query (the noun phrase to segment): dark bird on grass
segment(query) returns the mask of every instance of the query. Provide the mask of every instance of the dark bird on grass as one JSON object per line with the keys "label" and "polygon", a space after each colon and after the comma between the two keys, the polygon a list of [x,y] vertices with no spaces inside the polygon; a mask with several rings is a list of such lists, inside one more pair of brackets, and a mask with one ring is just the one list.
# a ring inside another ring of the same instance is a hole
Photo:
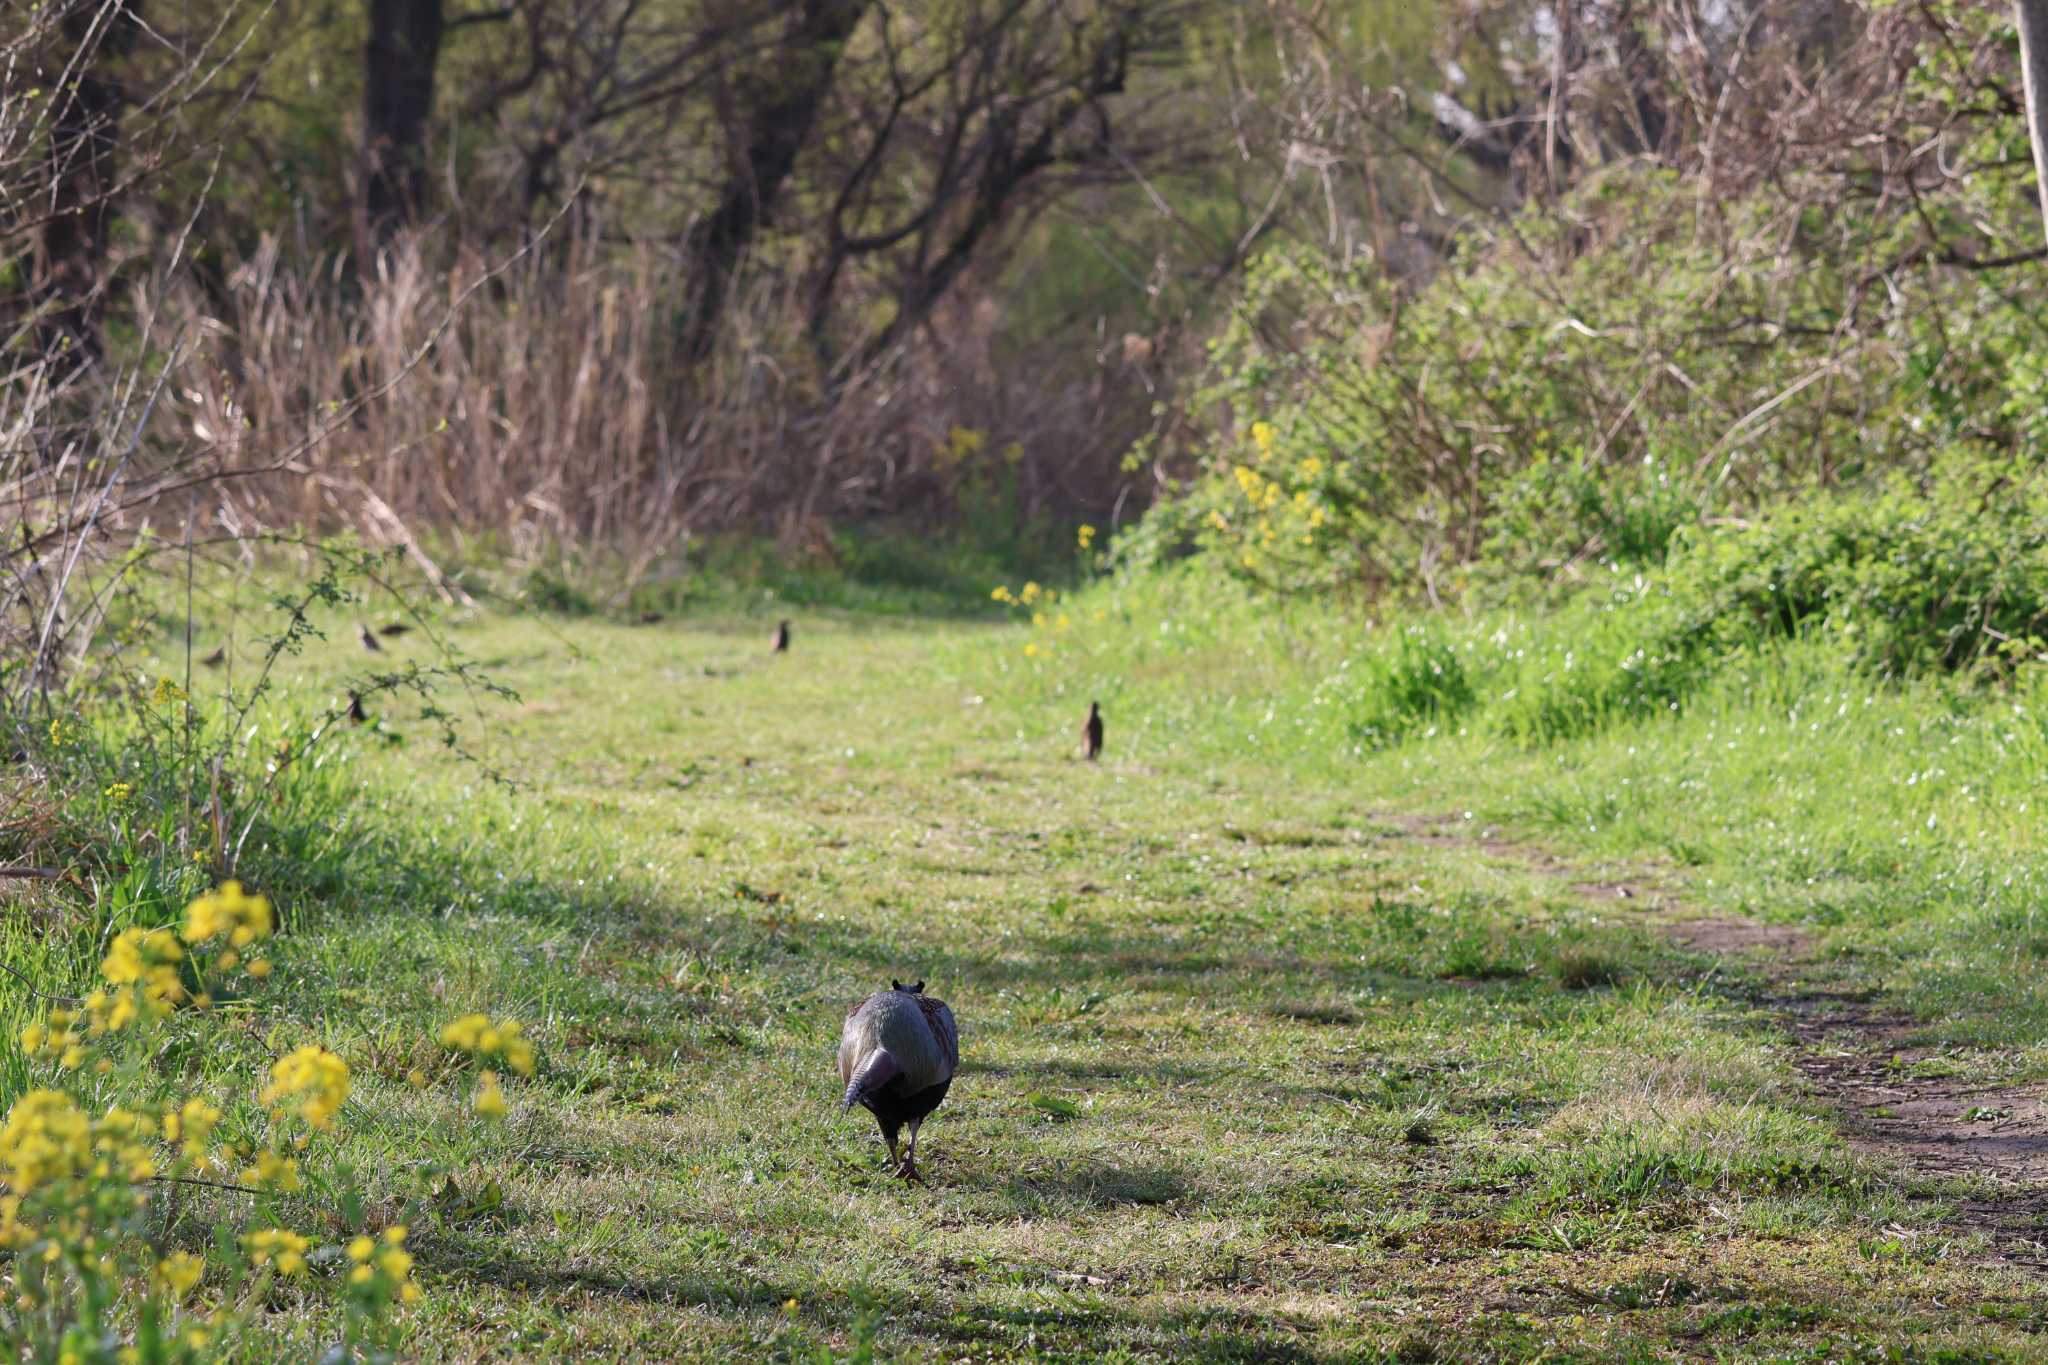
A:
{"label": "dark bird on grass", "polygon": [[355,724],[363,724],[367,719],[367,715],[362,704],[361,696],[355,691],[348,691],[348,706],[345,713],[348,719]]}
{"label": "dark bird on grass", "polygon": [[779,653],[788,651],[791,639],[791,625],[789,620],[785,619],[779,623],[773,637],[772,644],[773,652]]}
{"label": "dark bird on grass", "polygon": [[212,668],[221,666],[225,659],[225,646],[220,646],[199,661],[206,667]]}
{"label": "dark bird on grass", "polygon": [[[846,1085],[841,1110],[859,1103],[876,1117],[898,1178],[923,1183],[913,1158],[920,1125],[945,1097],[958,1066],[958,1031],[948,1005],[923,993],[923,981],[907,987],[893,980],[890,990],[865,997],[846,1017],[838,1056],[839,1072]],[[899,1157],[899,1132],[907,1125],[910,1136]]]}
{"label": "dark bird on grass", "polygon": [[1091,709],[1082,730],[1085,746],[1085,755],[1088,760],[1093,761],[1098,759],[1104,745],[1104,725],[1098,702],[1091,701]]}
{"label": "dark bird on grass", "polygon": [[413,628],[411,624],[401,621],[397,621],[382,625],[377,633],[385,637],[398,637],[410,632]]}
{"label": "dark bird on grass", "polygon": [[365,624],[359,623],[358,627],[359,641],[365,649],[371,652],[382,652],[382,647],[378,642],[376,637]]}

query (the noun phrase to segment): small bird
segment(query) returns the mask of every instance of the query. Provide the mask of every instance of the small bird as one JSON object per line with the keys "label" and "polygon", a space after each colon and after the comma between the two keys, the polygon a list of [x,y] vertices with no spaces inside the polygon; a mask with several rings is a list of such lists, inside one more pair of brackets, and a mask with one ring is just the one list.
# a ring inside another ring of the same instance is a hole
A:
{"label": "small bird", "polygon": [[404,635],[413,629],[411,624],[401,621],[397,621],[382,625],[377,633],[385,637],[395,637]]}
{"label": "small bird", "polygon": [[225,646],[220,646],[199,661],[206,667],[213,668],[221,666],[225,658]]}
{"label": "small bird", "polygon": [[371,652],[382,652],[382,647],[378,642],[376,637],[370,630],[366,624],[358,623],[359,641],[365,649]]}
{"label": "small bird", "polygon": [[1099,706],[1099,702],[1091,701],[1091,709],[1082,729],[1087,760],[1093,761],[1098,759],[1104,745],[1104,725]]}
{"label": "small bird", "polygon": [[[838,1057],[839,1073],[845,1084],[842,1112],[858,1102],[875,1116],[899,1179],[924,1183],[913,1158],[920,1125],[946,1096],[958,1065],[958,1030],[947,1004],[924,994],[921,980],[907,987],[892,979],[891,990],[868,995],[845,1017]],[[907,1124],[910,1136],[899,1157],[898,1132]]]}
{"label": "small bird", "polygon": [[355,724],[362,724],[368,719],[362,704],[361,696],[357,692],[350,690],[348,694],[348,706],[345,713],[348,719]]}
{"label": "small bird", "polygon": [[785,618],[779,624],[772,638],[772,651],[779,653],[788,651],[791,639],[791,622]]}

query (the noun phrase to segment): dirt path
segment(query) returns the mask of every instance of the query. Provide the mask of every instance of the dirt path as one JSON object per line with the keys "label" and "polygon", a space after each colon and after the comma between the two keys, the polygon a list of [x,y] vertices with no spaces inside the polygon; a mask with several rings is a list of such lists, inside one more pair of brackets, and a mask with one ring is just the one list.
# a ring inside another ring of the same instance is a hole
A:
{"label": "dirt path", "polygon": [[1799,1050],[1793,1060],[1814,1096],[1834,1110],[1849,1145],[1924,1180],[1950,1187],[1960,1230],[1986,1238],[1992,1261],[2048,1270],[2048,1095],[2041,1086],[2000,1087],[1969,1084],[1937,1049],[1913,1044],[1914,1022],[1848,985],[1819,958],[1808,935],[1798,927],[1696,912],[1652,869],[1633,869],[1616,878],[1589,882],[1577,868],[1547,850],[1463,821],[1381,816],[1402,838],[1463,846],[1562,880],[1590,901],[1625,902],[1687,949],[1729,961],[1738,981],[1753,982],[1744,995],[1772,1013]]}

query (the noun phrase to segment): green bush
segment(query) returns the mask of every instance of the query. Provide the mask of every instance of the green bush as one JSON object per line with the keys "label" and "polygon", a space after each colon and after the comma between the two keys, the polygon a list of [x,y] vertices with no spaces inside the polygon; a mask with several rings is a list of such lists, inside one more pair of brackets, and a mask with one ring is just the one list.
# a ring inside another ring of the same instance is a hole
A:
{"label": "green bush", "polygon": [[1673,560],[1669,577],[1692,618],[1723,645],[1760,636],[1821,635],[1839,643],[1858,667],[1887,679],[1946,672],[2005,673],[2013,664],[2042,655],[2048,630],[2048,483],[2040,477],[2006,478],[1971,467],[1923,492],[1900,484],[1870,497],[1809,496],[1738,532],[1695,536]]}

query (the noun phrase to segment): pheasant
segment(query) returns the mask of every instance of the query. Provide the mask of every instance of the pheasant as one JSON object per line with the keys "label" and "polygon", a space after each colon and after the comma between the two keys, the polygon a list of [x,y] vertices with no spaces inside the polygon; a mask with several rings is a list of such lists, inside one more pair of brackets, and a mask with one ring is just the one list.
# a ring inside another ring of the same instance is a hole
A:
{"label": "pheasant", "polygon": [[[958,1031],[951,1011],[944,1002],[923,994],[923,980],[907,987],[892,979],[890,991],[870,994],[850,1011],[844,1023],[838,1057],[839,1071],[845,1086],[841,1111],[859,1103],[875,1115],[899,1178],[923,1183],[913,1158],[920,1125],[946,1096],[958,1065]],[[907,1124],[910,1139],[898,1158],[898,1133]]]}
{"label": "pheasant", "polygon": [[791,625],[788,619],[781,620],[772,638],[772,651],[779,653],[788,651],[791,639]]}
{"label": "pheasant", "polygon": [[1086,758],[1092,761],[1098,759],[1103,747],[1104,739],[1104,726],[1098,702],[1091,701],[1090,713],[1082,729],[1085,744]]}

